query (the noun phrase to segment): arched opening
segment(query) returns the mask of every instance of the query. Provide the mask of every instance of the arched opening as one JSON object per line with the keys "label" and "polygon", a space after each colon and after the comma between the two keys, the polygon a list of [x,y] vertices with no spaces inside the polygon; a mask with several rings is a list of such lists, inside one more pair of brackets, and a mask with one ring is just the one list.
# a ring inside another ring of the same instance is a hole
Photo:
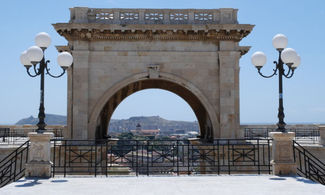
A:
{"label": "arched opening", "polygon": [[106,138],[107,135],[108,125],[114,111],[117,107],[125,98],[134,93],[146,89],[161,89],[169,91],[179,96],[187,102],[194,112],[199,124],[200,130],[200,137],[208,140],[213,139],[214,135],[212,134],[214,133],[212,123],[209,115],[207,110],[202,103],[198,97],[188,89],[183,85],[173,82],[167,80],[159,79],[147,79],[145,80],[141,80],[130,83],[116,91],[113,95],[110,96],[108,100],[103,107],[97,119],[96,124],[96,131],[95,135],[96,139]]}
{"label": "arched opening", "polygon": [[145,89],[140,91],[139,91],[132,94],[123,100],[114,111],[108,126],[108,136],[117,138],[125,136],[129,138],[131,132],[134,136],[147,137],[152,139],[155,138],[183,138],[196,137],[199,129],[198,121],[191,107],[179,96],[169,91],[161,89]]}

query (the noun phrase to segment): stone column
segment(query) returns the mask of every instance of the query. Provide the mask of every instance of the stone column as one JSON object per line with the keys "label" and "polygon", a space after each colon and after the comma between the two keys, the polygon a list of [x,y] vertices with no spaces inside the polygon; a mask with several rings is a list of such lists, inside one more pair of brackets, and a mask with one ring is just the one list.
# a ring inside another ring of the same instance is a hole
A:
{"label": "stone column", "polygon": [[297,169],[296,164],[294,160],[293,146],[293,140],[295,136],[295,133],[293,132],[284,133],[280,132],[271,132],[269,137],[273,138],[272,145],[272,158],[271,163],[273,170],[273,174],[276,175],[296,175],[297,171]]}
{"label": "stone column", "polygon": [[319,140],[320,145],[324,145],[325,147],[325,125],[323,126],[319,126],[320,136],[320,142]]}
{"label": "stone column", "polygon": [[47,178],[51,177],[51,167],[52,163],[50,160],[51,148],[50,139],[54,137],[54,135],[55,134],[46,132],[42,134],[39,134],[35,132],[30,132],[28,134],[30,141],[29,156],[29,160],[27,164],[26,162],[25,176],[28,177],[38,177]]}
{"label": "stone column", "polygon": [[239,76],[239,66],[240,52],[234,51],[236,47],[236,43],[232,41],[220,41],[220,51],[218,52],[219,58],[219,79],[220,109],[220,138],[239,138]]}
{"label": "stone column", "polygon": [[[74,44],[73,57],[74,57],[72,85],[72,102],[68,102],[72,104],[72,108],[68,113],[69,118],[70,116],[69,122],[71,121],[72,128],[71,137],[73,139],[94,139],[94,137],[88,137],[88,95],[89,95],[88,90],[88,76],[89,72],[88,67],[89,55],[88,46],[88,42],[80,41],[75,43]],[[72,115],[69,113],[72,112]]]}
{"label": "stone column", "polygon": [[72,139],[73,119],[72,121],[73,113],[73,67],[69,67],[67,71],[67,125],[65,131],[64,138],[67,139]]}

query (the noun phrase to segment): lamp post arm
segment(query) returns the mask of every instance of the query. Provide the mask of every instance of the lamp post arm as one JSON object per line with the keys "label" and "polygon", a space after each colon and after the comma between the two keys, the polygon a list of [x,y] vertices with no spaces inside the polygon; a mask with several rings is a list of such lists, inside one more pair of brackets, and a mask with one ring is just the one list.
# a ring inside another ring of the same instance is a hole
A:
{"label": "lamp post arm", "polygon": [[270,76],[263,75],[262,71],[261,73],[261,68],[258,68],[258,72],[262,77],[266,78],[270,78],[277,74],[278,69],[277,62],[273,62],[276,64],[276,68],[272,70],[274,71],[273,74],[269,75]]}
{"label": "lamp post arm", "polygon": [[48,63],[50,63],[49,59],[48,61],[47,59],[45,67],[46,71],[46,73],[50,76],[54,78],[58,78],[64,75],[65,73],[65,69],[63,69],[63,72],[59,75],[54,75],[50,73],[50,68],[48,68]]}
{"label": "lamp post arm", "polygon": [[289,79],[289,78],[293,77],[295,69],[293,68],[289,68],[289,70],[287,74],[285,75],[284,76]]}
{"label": "lamp post arm", "polygon": [[34,72],[38,75],[42,74],[41,73],[40,67],[41,69],[40,65],[41,66],[40,64],[38,69],[36,68],[37,64],[36,64],[34,65],[33,66]]}
{"label": "lamp post arm", "polygon": [[34,75],[30,73],[30,67],[26,67],[27,74],[31,77],[38,77],[36,76],[40,75],[36,70],[34,65],[34,69],[35,73]]}

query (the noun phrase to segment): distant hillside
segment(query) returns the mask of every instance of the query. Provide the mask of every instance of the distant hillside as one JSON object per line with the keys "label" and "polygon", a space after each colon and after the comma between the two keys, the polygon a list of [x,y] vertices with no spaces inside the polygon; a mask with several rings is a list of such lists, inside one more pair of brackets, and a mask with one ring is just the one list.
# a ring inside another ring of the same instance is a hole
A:
{"label": "distant hillside", "polygon": [[[46,124],[49,125],[66,125],[67,121],[67,120],[66,116],[51,114],[46,114],[45,121]],[[33,118],[35,117],[31,116],[30,117],[19,120],[16,124],[17,125],[25,125],[27,124],[34,125],[38,123],[38,118]]]}
{"label": "distant hillside", "polygon": [[[135,129],[137,124],[140,123],[143,129],[158,129],[158,128],[162,131],[179,130],[194,131],[198,131],[199,127],[197,122],[175,121],[167,120],[162,118],[158,116],[151,116],[147,117],[132,117],[128,119],[117,120],[115,119],[111,119],[109,127],[109,130],[113,132],[123,132]],[[67,121],[66,116],[57,115],[51,114],[46,114],[45,120],[46,124],[51,125],[66,125]],[[24,119],[19,120],[15,125],[22,125],[29,124],[33,125],[38,123],[38,118],[35,118],[32,116]]]}
{"label": "distant hillside", "polygon": [[139,122],[141,125],[142,129],[159,129],[162,131],[179,130],[196,131],[200,130],[197,122],[175,121],[167,120],[162,118],[158,116],[151,116],[149,117],[132,117],[128,119],[118,120],[111,120],[110,126],[109,127],[109,131],[115,132],[128,131],[136,128],[136,126]]}

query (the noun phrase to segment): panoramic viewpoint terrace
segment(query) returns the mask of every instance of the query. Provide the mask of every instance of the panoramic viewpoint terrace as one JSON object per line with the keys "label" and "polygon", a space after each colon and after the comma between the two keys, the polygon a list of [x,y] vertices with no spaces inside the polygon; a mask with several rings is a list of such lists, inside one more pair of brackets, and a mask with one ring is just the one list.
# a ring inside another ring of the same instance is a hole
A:
{"label": "panoramic viewpoint terrace", "polygon": [[[250,46],[240,46],[239,42],[251,32],[254,25],[237,23],[237,9],[98,9],[85,7],[70,8],[70,20],[66,23],[58,23],[53,25],[56,31],[68,41],[67,45],[57,47],[60,53],[57,61],[63,70],[63,74],[56,76],[51,75],[43,53],[51,41],[49,34],[42,32],[35,37],[36,46],[32,46],[22,57],[22,64],[29,70],[32,66],[36,75],[28,73],[32,78],[41,75],[41,96],[38,128],[35,133],[33,128],[23,129],[4,127],[1,137],[3,144],[3,151],[0,156],[0,192],[18,194],[22,187],[34,187],[24,191],[31,194],[35,191],[43,193],[82,193],[95,194],[102,191],[108,191],[112,194],[145,194],[146,190],[151,194],[207,194],[212,192],[226,194],[233,194],[239,192],[249,194],[260,194],[265,190],[270,194],[304,194],[324,191],[325,179],[324,149],[325,127],[319,126],[309,129],[305,126],[300,129],[285,127],[283,109],[282,76],[290,79],[293,74],[283,74],[282,49],[285,54],[287,38],[283,35],[275,35],[281,43],[279,47],[275,46],[280,55],[273,77],[279,69],[279,119],[278,128],[240,126],[239,75],[241,57],[248,52]],[[199,126],[199,136],[180,139],[171,137],[156,137],[160,130],[155,130],[156,134],[141,137],[131,130],[127,135],[113,138],[107,128],[117,106],[126,98],[134,93],[147,89],[161,89],[174,93],[184,99],[195,113]],[[57,78],[61,76],[67,71],[67,126],[50,129],[45,123],[44,100],[44,70],[51,76]],[[253,55],[252,61],[261,75],[260,69],[265,64],[266,58],[262,52]],[[294,53],[293,58],[286,63],[292,72],[299,64],[294,62],[298,56]],[[85,175],[99,178],[84,179]],[[307,188],[313,184],[312,191]],[[130,177],[113,177],[122,175]]]}

